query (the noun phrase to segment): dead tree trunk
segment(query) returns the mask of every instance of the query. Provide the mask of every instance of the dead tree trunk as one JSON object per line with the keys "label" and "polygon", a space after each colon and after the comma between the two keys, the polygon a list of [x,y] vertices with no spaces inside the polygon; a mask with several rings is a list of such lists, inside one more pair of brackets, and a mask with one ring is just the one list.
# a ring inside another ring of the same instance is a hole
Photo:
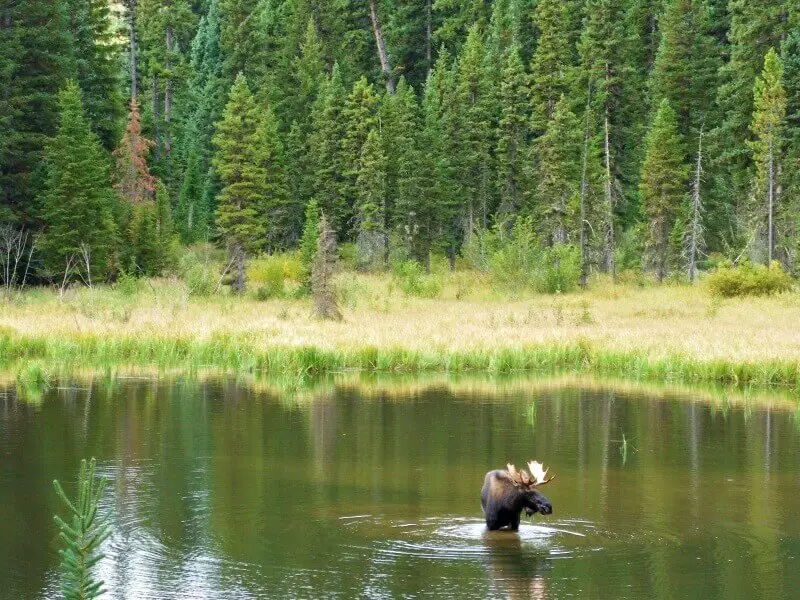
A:
{"label": "dead tree trunk", "polygon": [[386,86],[387,90],[391,95],[395,95],[395,83],[392,69],[387,52],[382,30],[379,19],[378,8],[380,0],[370,0],[370,15],[379,58],[382,69],[386,77]]}
{"label": "dead tree trunk", "polygon": [[319,225],[319,233],[316,256],[312,268],[312,276],[311,280],[312,288],[313,310],[315,315],[321,319],[341,321],[342,317],[338,305],[332,279],[335,272],[337,253],[336,235],[329,227],[325,214],[321,213]]}
{"label": "dead tree trunk", "polygon": [[591,82],[588,87],[586,108],[585,113],[585,126],[580,196],[580,285],[584,290],[587,286],[588,274],[588,251],[587,218],[588,172],[588,160],[590,136],[590,114],[591,92]]}
{"label": "dead tree trunk", "polygon": [[693,205],[692,226],[690,235],[689,258],[689,278],[690,282],[694,282],[696,277],[696,263],[698,251],[701,239],[701,223],[700,219],[701,207],[701,197],[702,163],[702,150],[703,126],[700,127],[699,136],[695,175],[693,183]]}

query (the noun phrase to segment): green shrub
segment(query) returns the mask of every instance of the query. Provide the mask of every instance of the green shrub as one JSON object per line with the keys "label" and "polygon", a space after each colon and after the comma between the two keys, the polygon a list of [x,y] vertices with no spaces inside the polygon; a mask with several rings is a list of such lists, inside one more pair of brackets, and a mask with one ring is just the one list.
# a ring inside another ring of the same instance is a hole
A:
{"label": "green shrub", "polygon": [[763,296],[788,291],[792,286],[792,281],[790,276],[777,261],[774,261],[768,269],[765,265],[754,265],[746,262],[735,267],[729,264],[723,265],[708,276],[707,283],[710,291],[713,295],[726,298],[748,296]]}
{"label": "green shrub", "polygon": [[544,293],[568,292],[576,287],[580,276],[580,261],[578,249],[570,245],[559,245],[545,248],[541,246],[532,221],[528,216],[517,220],[511,233],[503,233],[499,230],[492,234],[494,239],[484,238],[480,245],[485,249],[481,252],[491,252],[489,260],[489,273],[491,278],[498,286],[507,291],[516,292],[526,289]]}
{"label": "green shrub", "polygon": [[436,298],[441,294],[442,288],[442,283],[440,278],[434,275],[426,274],[423,267],[417,261],[411,260],[399,261],[394,265],[393,274],[398,287],[407,295],[425,298]]}
{"label": "green shrub", "polygon": [[123,296],[130,297],[134,296],[139,291],[139,281],[135,276],[124,271],[121,271],[114,288]]}
{"label": "green shrub", "polygon": [[547,248],[541,252],[541,257],[534,269],[533,277],[535,290],[542,293],[548,293],[567,292],[573,290],[577,285],[580,275],[580,253],[576,247],[569,245],[559,245]]}
{"label": "green shrub", "polygon": [[180,260],[178,266],[179,275],[182,281],[186,284],[190,296],[208,296],[214,293],[217,283],[217,276],[207,263],[202,261],[196,254],[191,252],[183,255]]}

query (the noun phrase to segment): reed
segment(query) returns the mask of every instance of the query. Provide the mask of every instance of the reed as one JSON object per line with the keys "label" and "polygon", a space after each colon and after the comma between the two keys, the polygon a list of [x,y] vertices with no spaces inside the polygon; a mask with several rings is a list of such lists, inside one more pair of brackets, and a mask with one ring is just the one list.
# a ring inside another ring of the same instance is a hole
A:
{"label": "reed", "polygon": [[22,336],[0,331],[0,367],[7,369],[33,363],[36,367],[27,368],[25,380],[35,379],[45,365],[57,366],[59,370],[88,368],[102,369],[117,365],[193,370],[213,368],[225,371],[297,376],[322,374],[353,370],[376,373],[440,373],[534,374],[567,372],[641,380],[695,383],[800,387],[800,362],[786,360],[744,361],[715,359],[705,360],[678,354],[655,356],[639,351],[616,351],[586,342],[534,345],[515,348],[469,349],[430,348],[426,350],[397,347],[330,348],[280,345],[261,347],[246,336],[218,335],[206,340],[144,335],[125,337],[101,337],[93,335],[78,335],[70,337]]}

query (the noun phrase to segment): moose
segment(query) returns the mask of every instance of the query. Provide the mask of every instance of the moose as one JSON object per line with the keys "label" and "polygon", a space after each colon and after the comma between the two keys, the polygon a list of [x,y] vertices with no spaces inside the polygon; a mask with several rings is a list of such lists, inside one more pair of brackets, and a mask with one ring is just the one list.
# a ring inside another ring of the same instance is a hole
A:
{"label": "moose", "polygon": [[507,527],[511,531],[518,531],[522,509],[528,517],[537,512],[544,515],[552,514],[552,506],[546,498],[538,492],[537,488],[550,482],[555,476],[547,477],[548,469],[535,460],[528,463],[529,472],[524,469],[517,470],[512,464],[507,464],[507,470],[493,470],[486,474],[481,494],[481,503],[488,530],[493,531]]}

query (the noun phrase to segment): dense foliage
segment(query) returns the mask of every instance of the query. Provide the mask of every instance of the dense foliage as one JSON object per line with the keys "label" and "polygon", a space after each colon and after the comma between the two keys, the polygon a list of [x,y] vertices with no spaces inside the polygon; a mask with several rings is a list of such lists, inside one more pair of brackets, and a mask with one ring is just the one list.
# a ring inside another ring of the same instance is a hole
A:
{"label": "dense foliage", "polygon": [[[177,236],[185,244],[211,240],[228,250],[236,290],[244,289],[247,257],[304,247],[304,264],[311,265],[308,247],[318,233],[309,206],[322,209],[339,242],[354,242],[360,268],[377,269],[412,259],[427,268],[432,253],[445,254],[453,265],[490,232],[497,243],[495,265],[526,255],[585,279],[590,272],[645,268],[661,279],[702,268],[712,253],[768,265],[778,260],[788,272],[796,273],[800,246],[798,160],[800,153],[800,13],[791,0],[427,0],[126,0],[24,0],[0,6],[0,222],[42,233],[31,270],[41,279],[68,281],[71,270],[87,279],[114,279],[122,272],[153,274],[174,263],[168,256]],[[522,229],[528,249],[519,248]]]}

